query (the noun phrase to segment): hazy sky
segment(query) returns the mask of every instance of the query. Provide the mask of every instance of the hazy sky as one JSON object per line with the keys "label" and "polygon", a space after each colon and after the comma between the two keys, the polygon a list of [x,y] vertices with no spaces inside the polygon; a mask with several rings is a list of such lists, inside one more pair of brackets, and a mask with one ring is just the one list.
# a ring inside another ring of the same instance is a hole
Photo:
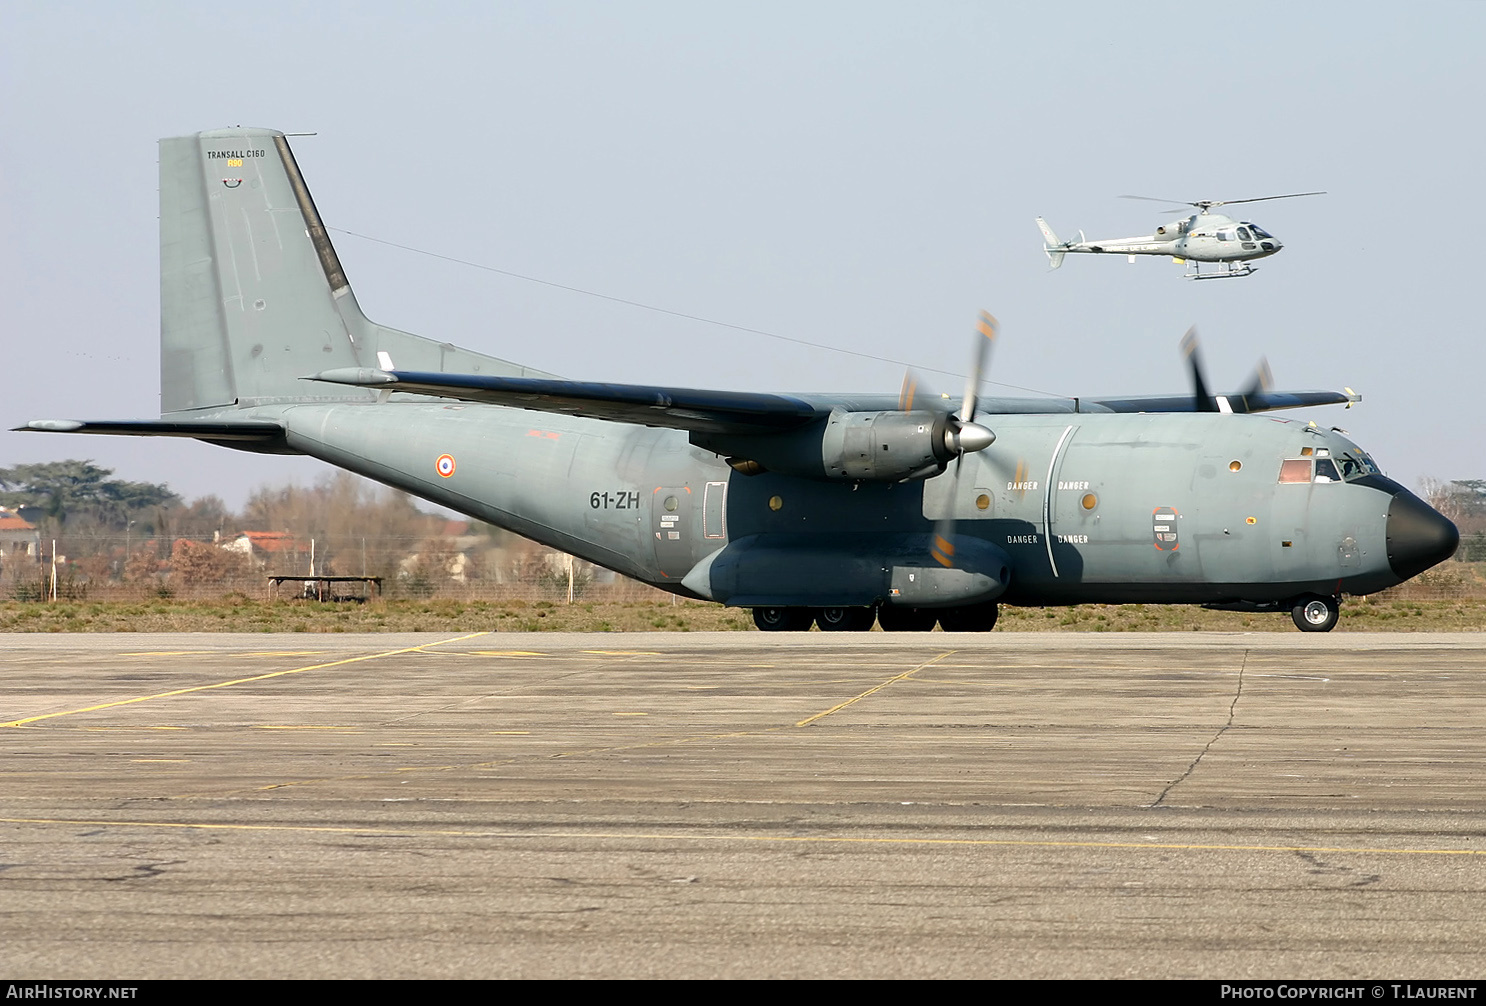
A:
{"label": "hazy sky", "polygon": [[[1190,324],[1200,327],[1212,384],[1236,390],[1266,354],[1281,389],[1354,387],[1366,397],[1360,408],[1313,410],[1317,422],[1345,427],[1397,479],[1486,477],[1481,387],[1486,361],[1475,217],[1485,153],[1486,4],[807,4],[64,4],[9,0],[0,10],[0,316],[5,366],[4,426],[39,417],[148,418],[158,414],[157,138],[238,124],[319,133],[292,143],[362,305],[377,321],[576,378],[771,391],[897,390],[902,367],[668,316],[415,254],[342,231],[713,320],[962,373],[978,308],[1002,320],[992,378],[1064,396],[1186,391],[1177,342]],[[1319,189],[1330,194],[1242,208],[1287,246],[1249,279],[1190,283],[1169,259],[1073,258],[1051,273],[1033,219],[1042,214],[1061,235],[1131,236],[1164,221],[1160,206],[1115,198],[1126,192],[1179,199],[1240,198]],[[193,496],[215,491],[235,506],[259,483],[314,479],[330,469],[313,460],[258,457],[187,442],[0,433],[0,465],[79,456]]]}

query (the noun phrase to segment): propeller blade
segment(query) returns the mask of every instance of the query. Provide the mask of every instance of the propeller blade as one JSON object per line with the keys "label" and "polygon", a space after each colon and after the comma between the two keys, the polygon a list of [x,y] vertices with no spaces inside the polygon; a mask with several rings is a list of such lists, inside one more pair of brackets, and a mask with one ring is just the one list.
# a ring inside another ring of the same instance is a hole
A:
{"label": "propeller blade", "polygon": [[916,374],[911,370],[906,370],[903,379],[897,408],[901,411],[912,411],[918,394],[919,380]]}
{"label": "propeller blade", "polygon": [[1246,393],[1261,393],[1270,391],[1273,387],[1273,375],[1269,364],[1266,358],[1262,357],[1257,365],[1256,370],[1249,389]]}
{"label": "propeller blade", "polygon": [[[995,441],[995,434],[989,429],[973,421],[981,382],[988,363],[990,350],[999,330],[999,323],[987,311],[980,311],[977,323],[977,335],[972,352],[972,361],[958,415],[952,419],[947,435],[948,444],[956,454],[950,497],[952,501],[959,499],[959,484],[966,454],[983,450]],[[935,522],[930,544],[930,555],[937,563],[948,568],[955,568],[954,521],[952,514]]]}
{"label": "propeller blade", "polygon": [[1219,412],[1217,403],[1208,390],[1200,358],[1199,340],[1194,326],[1186,332],[1180,343],[1181,349],[1187,360],[1192,377],[1194,412]]}
{"label": "propeller blade", "polygon": [[1229,399],[1232,410],[1237,413],[1249,413],[1257,406],[1261,406],[1265,395],[1273,386],[1272,372],[1266,358],[1261,357],[1256,367],[1255,372],[1248,385],[1233,399]]}
{"label": "propeller blade", "polygon": [[906,369],[897,407],[902,411],[927,410],[939,416],[949,415],[951,402],[948,396],[935,391],[931,385],[920,377],[919,373]]}
{"label": "propeller blade", "polygon": [[[931,538],[930,556],[938,563],[947,568],[954,568],[955,564],[954,557],[955,548],[953,542],[954,518],[943,518],[935,523]],[[958,471],[954,477],[958,482]]]}
{"label": "propeller blade", "polygon": [[981,337],[975,340],[975,347],[972,353],[972,366],[967,377],[965,393],[962,398],[959,418],[966,423],[973,423],[979,388],[991,347],[999,331],[999,325],[995,318],[983,309],[979,314],[977,325],[977,334]]}

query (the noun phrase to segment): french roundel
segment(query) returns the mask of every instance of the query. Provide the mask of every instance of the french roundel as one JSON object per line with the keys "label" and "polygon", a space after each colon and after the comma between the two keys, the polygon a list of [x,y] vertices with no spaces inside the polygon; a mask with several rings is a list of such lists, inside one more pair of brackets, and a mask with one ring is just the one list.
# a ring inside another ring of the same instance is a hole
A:
{"label": "french roundel", "polygon": [[453,475],[456,469],[455,459],[449,454],[443,454],[436,460],[436,470],[441,477],[447,478]]}

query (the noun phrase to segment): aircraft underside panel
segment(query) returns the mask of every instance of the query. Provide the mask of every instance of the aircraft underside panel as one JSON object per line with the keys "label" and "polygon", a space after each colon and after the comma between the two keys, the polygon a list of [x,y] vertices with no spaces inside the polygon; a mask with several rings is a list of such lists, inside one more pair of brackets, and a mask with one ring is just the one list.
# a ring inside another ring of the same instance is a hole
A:
{"label": "aircraft underside panel", "polygon": [[735,541],[705,562],[707,597],[738,606],[865,606],[942,607],[984,603],[1002,595],[1011,579],[1010,562],[1004,551],[977,539],[955,536],[956,564],[952,569],[932,560],[928,532],[915,534],[756,534]]}

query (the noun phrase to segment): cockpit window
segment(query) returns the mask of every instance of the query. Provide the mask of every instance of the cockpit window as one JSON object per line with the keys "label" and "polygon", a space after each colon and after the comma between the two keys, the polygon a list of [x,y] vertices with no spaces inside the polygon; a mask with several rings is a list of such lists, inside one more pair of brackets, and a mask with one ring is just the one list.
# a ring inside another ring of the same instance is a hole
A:
{"label": "cockpit window", "polygon": [[1245,227],[1241,226],[1237,229],[1239,238],[1244,241],[1248,241],[1252,239],[1249,230]]}
{"label": "cockpit window", "polygon": [[1304,483],[1310,483],[1312,479],[1312,461],[1308,458],[1283,460],[1278,479],[1279,484]]}
{"label": "cockpit window", "polygon": [[1337,459],[1342,478],[1349,481],[1369,475],[1380,475],[1381,471],[1367,453],[1358,448],[1352,451],[1341,453]]}
{"label": "cockpit window", "polygon": [[1335,464],[1330,458],[1317,459],[1314,477],[1314,481],[1318,483],[1327,482],[1337,482],[1341,481]]}
{"label": "cockpit window", "polygon": [[1271,234],[1260,227],[1251,223],[1246,223],[1246,226],[1250,228],[1256,238],[1272,238]]}

